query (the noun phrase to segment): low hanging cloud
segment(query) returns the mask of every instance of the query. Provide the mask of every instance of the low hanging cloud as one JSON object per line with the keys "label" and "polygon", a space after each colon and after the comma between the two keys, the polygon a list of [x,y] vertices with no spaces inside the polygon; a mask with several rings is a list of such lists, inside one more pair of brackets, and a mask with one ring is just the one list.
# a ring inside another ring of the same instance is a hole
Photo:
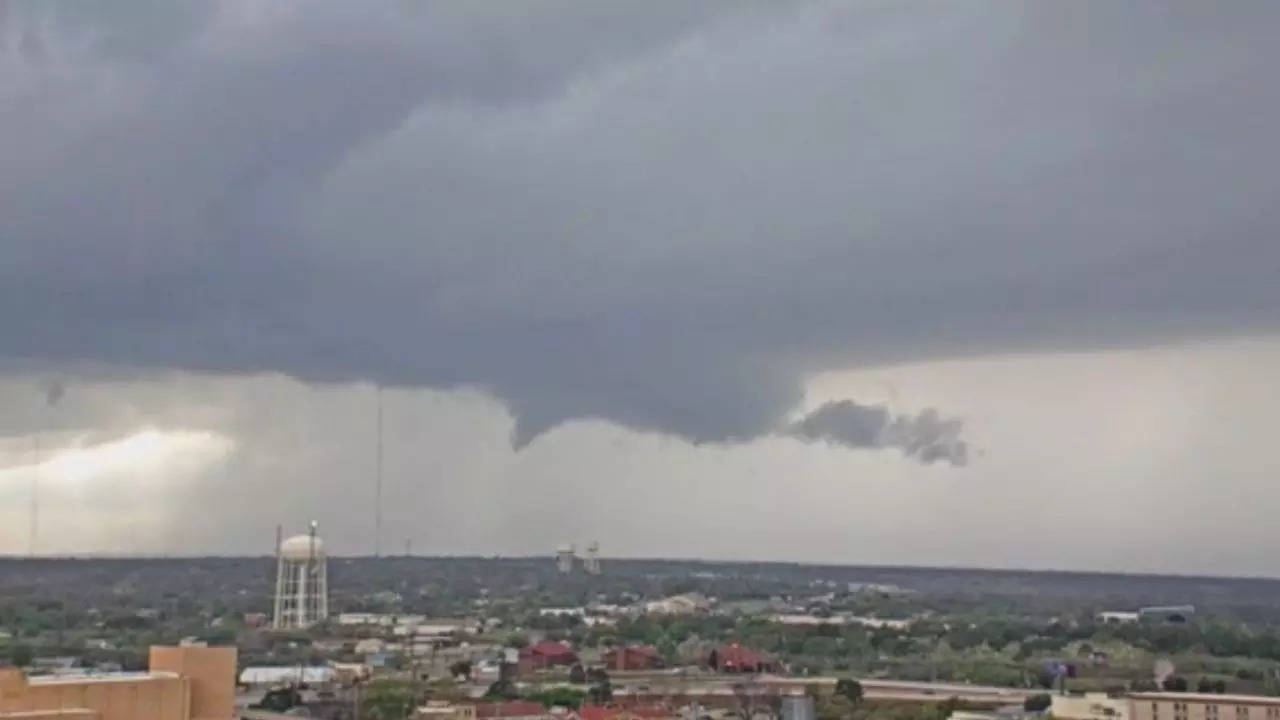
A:
{"label": "low hanging cloud", "polygon": [[963,424],[962,419],[943,417],[936,409],[928,408],[915,415],[894,415],[884,405],[863,405],[848,399],[826,403],[800,420],[788,426],[784,434],[809,441],[823,441],[852,448],[881,449],[896,448],[905,456],[926,464],[944,462],[957,467],[968,464],[969,444],[962,436]]}

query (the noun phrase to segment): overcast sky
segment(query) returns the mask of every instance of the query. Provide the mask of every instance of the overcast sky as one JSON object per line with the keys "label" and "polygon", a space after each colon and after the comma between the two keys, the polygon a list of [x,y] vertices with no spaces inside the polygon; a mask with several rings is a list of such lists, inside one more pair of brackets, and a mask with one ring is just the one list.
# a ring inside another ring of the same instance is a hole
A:
{"label": "overcast sky", "polygon": [[595,2],[17,2],[0,5],[0,553],[32,550],[31,491],[39,487],[36,552],[269,553],[276,523],[298,530],[313,517],[336,554],[373,551],[376,387],[384,387],[384,551],[531,554],[598,539],[605,554],[1280,575],[1273,553],[1280,353],[1280,93],[1276,3]]}

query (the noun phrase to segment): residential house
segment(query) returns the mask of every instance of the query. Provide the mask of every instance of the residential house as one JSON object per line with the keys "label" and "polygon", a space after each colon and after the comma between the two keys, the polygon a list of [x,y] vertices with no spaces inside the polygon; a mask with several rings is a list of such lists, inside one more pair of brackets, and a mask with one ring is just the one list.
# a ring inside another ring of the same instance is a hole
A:
{"label": "residential house", "polygon": [[716,671],[725,672],[747,673],[776,672],[779,666],[775,661],[767,659],[759,653],[737,643],[733,643],[720,646],[710,653],[707,660],[707,665]]}
{"label": "residential house", "polygon": [[584,705],[576,713],[577,720],[673,720],[678,716],[673,712],[665,708],[653,706],[619,707],[594,705]]}
{"label": "residential house", "polygon": [[570,644],[560,641],[543,641],[524,648],[519,651],[518,659],[519,669],[522,673],[546,669],[557,666],[569,666],[579,662],[579,657]]}
{"label": "residential house", "polygon": [[608,670],[636,670],[655,669],[663,666],[662,660],[656,648],[648,645],[629,645],[611,649],[603,654],[603,663]]}
{"label": "residential house", "polygon": [[513,700],[515,701],[478,703],[474,705],[474,719],[479,720],[552,720],[556,717],[540,703],[526,700]]}

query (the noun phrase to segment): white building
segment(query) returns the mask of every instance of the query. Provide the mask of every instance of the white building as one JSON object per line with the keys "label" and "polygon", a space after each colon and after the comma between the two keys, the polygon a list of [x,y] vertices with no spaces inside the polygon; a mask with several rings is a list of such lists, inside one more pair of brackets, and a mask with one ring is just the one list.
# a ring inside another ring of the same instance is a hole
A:
{"label": "white building", "polygon": [[390,627],[396,624],[396,616],[391,614],[352,612],[338,614],[337,619],[338,624],[342,626],[353,627],[365,626],[370,627]]}
{"label": "white building", "polygon": [[1104,624],[1120,624],[1135,623],[1139,621],[1140,617],[1139,613],[1126,611],[1105,611],[1098,614],[1096,617],[1097,622]]}
{"label": "white building", "polygon": [[378,638],[364,638],[355,643],[353,651],[358,654],[380,653],[386,651],[386,642]]}
{"label": "white building", "polygon": [[299,680],[309,685],[323,684],[333,682],[336,678],[336,673],[332,668],[324,666],[301,667],[295,665],[291,666],[253,666],[247,667],[240,673],[239,682],[250,687],[266,687],[290,684],[298,684]]}
{"label": "white building", "polygon": [[776,623],[789,626],[811,627],[825,625],[858,625],[872,629],[878,629],[885,628],[898,631],[902,631],[908,628],[912,621],[904,619],[891,619],[850,615],[836,615],[825,617],[807,614],[777,614],[772,616],[771,620]]}
{"label": "white building", "polygon": [[687,593],[645,603],[645,612],[651,614],[674,615],[693,614],[709,610],[711,603],[707,598],[699,593]]}
{"label": "white building", "polygon": [[537,611],[541,617],[576,617],[581,618],[586,615],[586,607],[549,607],[547,608],[541,608]]}

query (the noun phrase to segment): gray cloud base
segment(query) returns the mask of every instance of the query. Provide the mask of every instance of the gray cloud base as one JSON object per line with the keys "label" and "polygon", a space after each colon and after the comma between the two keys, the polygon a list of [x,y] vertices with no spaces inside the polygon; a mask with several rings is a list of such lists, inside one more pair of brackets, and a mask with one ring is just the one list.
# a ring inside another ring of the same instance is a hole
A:
{"label": "gray cloud base", "polygon": [[[0,18],[0,155],[0,310],[6,357],[234,372],[277,370],[311,381],[367,380],[391,385],[486,388],[513,411],[517,446],[570,418],[596,417],[709,442],[772,433],[801,398],[806,373],[855,364],[1051,345],[1074,347],[1276,327],[1280,300],[1275,126],[1280,125],[1272,32],[1280,15],[1275,4],[1116,3],[935,5],[896,2],[763,4],[542,3],[515,6],[306,3],[116,6],[107,14],[76,3],[11,4]],[[918,415],[901,433],[951,437],[947,422]],[[927,461],[936,444],[900,440],[891,444]]]}

